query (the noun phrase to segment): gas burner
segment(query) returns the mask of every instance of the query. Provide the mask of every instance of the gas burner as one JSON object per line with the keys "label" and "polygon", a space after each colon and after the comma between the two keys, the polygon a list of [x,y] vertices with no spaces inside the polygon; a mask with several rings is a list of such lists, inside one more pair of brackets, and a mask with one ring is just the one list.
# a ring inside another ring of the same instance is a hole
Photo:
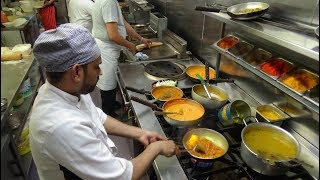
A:
{"label": "gas burner", "polygon": [[146,77],[153,80],[161,80],[168,79],[177,80],[181,80],[185,78],[185,71],[186,67],[183,65],[178,63],[174,63],[169,61],[155,61],[157,62],[152,62],[147,64],[144,68]]}
{"label": "gas burner", "polygon": [[192,163],[194,167],[194,169],[201,170],[206,170],[210,168],[212,168],[213,164],[213,160],[203,160],[192,157],[191,159],[190,157],[190,160]]}

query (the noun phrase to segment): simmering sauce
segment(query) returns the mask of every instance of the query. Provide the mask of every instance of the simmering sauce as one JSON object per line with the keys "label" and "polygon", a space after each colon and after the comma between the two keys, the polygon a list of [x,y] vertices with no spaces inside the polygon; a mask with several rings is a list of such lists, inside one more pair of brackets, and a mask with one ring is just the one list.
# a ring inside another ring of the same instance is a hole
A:
{"label": "simmering sauce", "polygon": [[170,112],[177,112],[180,114],[167,114],[168,117],[172,119],[184,121],[192,121],[201,118],[204,114],[204,108],[202,108],[198,105],[194,103],[191,103],[187,101],[181,101],[181,103],[171,104],[167,107],[166,106],[165,111]]}
{"label": "simmering sauce", "polygon": [[175,87],[169,86],[160,86],[162,87],[158,87],[152,91],[152,96],[153,94],[154,98],[165,101],[168,101],[174,99],[181,98],[183,96],[183,92],[179,89]]}
{"label": "simmering sauce", "polygon": [[[186,73],[191,77],[197,79],[199,78],[195,75],[200,74],[201,77],[205,79],[206,79],[205,71],[205,67],[203,66],[195,66],[188,68]],[[213,79],[215,76],[215,72],[214,70],[209,68],[209,79]]]}
{"label": "simmering sauce", "polygon": [[297,148],[293,140],[283,135],[283,133],[278,132],[269,128],[262,127],[258,127],[250,130],[244,135],[244,141],[247,146],[255,153],[260,157],[262,158],[276,161],[277,160],[286,160],[291,159],[296,157],[297,153]]}

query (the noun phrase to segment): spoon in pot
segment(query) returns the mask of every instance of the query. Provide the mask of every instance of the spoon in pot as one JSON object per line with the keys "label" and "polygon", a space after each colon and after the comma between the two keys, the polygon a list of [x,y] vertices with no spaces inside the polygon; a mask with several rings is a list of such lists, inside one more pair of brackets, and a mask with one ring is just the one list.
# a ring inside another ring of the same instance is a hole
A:
{"label": "spoon in pot", "polygon": [[210,100],[211,99],[212,99],[211,95],[208,90],[203,78],[202,78],[200,74],[196,74],[196,75],[199,79],[204,88],[206,93]]}

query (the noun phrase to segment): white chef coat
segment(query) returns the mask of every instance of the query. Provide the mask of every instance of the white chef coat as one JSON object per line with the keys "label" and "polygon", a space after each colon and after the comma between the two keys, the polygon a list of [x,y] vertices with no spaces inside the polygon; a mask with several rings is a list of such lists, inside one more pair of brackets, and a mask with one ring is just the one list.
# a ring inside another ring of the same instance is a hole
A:
{"label": "white chef coat", "polygon": [[120,7],[117,0],[96,0],[93,6],[92,14],[93,26],[92,33],[96,40],[98,46],[99,46],[101,53],[102,64],[100,66],[102,73],[97,84],[98,88],[105,91],[111,90],[116,88],[117,84],[116,78],[115,71],[118,65],[118,59],[120,55],[120,52],[123,47],[119,45],[114,42],[109,40],[108,34],[106,30],[106,23],[111,22],[116,22],[117,24],[120,35],[124,38],[127,36],[122,14]]}
{"label": "white chef coat", "polygon": [[106,121],[107,115],[93,104],[92,100],[89,94],[80,96],[80,99],[61,90],[52,85],[47,81],[40,89],[33,106],[30,119],[30,142],[31,150],[38,172],[40,179],[47,180],[64,180],[63,172],[59,168],[59,164],[63,166],[78,176],[83,179],[98,180],[112,179],[116,180],[121,179],[131,179],[133,171],[133,166],[131,161],[121,158],[115,156],[116,148],[114,144],[103,127],[103,123]]}
{"label": "white chef coat", "polygon": [[68,6],[68,15],[70,23],[73,23],[78,24],[83,26],[91,32],[92,32],[92,9],[94,2],[90,0],[69,0]]}

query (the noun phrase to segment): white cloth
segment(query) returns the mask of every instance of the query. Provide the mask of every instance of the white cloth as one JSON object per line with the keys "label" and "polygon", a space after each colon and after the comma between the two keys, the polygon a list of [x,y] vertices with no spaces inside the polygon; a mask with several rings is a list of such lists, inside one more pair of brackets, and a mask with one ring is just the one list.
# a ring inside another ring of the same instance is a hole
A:
{"label": "white cloth", "polygon": [[101,53],[102,64],[100,66],[102,73],[97,84],[98,88],[105,91],[111,90],[116,88],[117,84],[115,72],[118,65],[118,59],[120,55],[120,52],[123,47],[119,45],[114,42],[109,40],[108,34],[106,28],[106,23],[113,22],[117,23],[119,33],[124,39],[127,35],[122,14],[120,7],[117,0],[96,0],[93,6],[92,16],[93,24],[92,34],[96,39],[96,41],[100,49]]}
{"label": "white cloth", "polygon": [[91,32],[92,32],[92,9],[94,2],[90,0],[69,0],[68,9],[68,15],[70,23],[75,23],[83,26]]}
{"label": "white cloth", "polygon": [[107,115],[94,105],[89,94],[80,96],[80,99],[61,90],[47,82],[40,88],[33,107],[29,123],[30,133],[30,143],[32,155],[36,164],[39,176],[41,180],[64,180],[63,172],[59,168],[59,164],[63,166],[78,176],[83,179],[92,179],[96,180],[109,179],[131,179],[133,171],[133,166],[131,162],[122,158],[115,157],[116,147],[104,129],[103,124],[106,121]]}

